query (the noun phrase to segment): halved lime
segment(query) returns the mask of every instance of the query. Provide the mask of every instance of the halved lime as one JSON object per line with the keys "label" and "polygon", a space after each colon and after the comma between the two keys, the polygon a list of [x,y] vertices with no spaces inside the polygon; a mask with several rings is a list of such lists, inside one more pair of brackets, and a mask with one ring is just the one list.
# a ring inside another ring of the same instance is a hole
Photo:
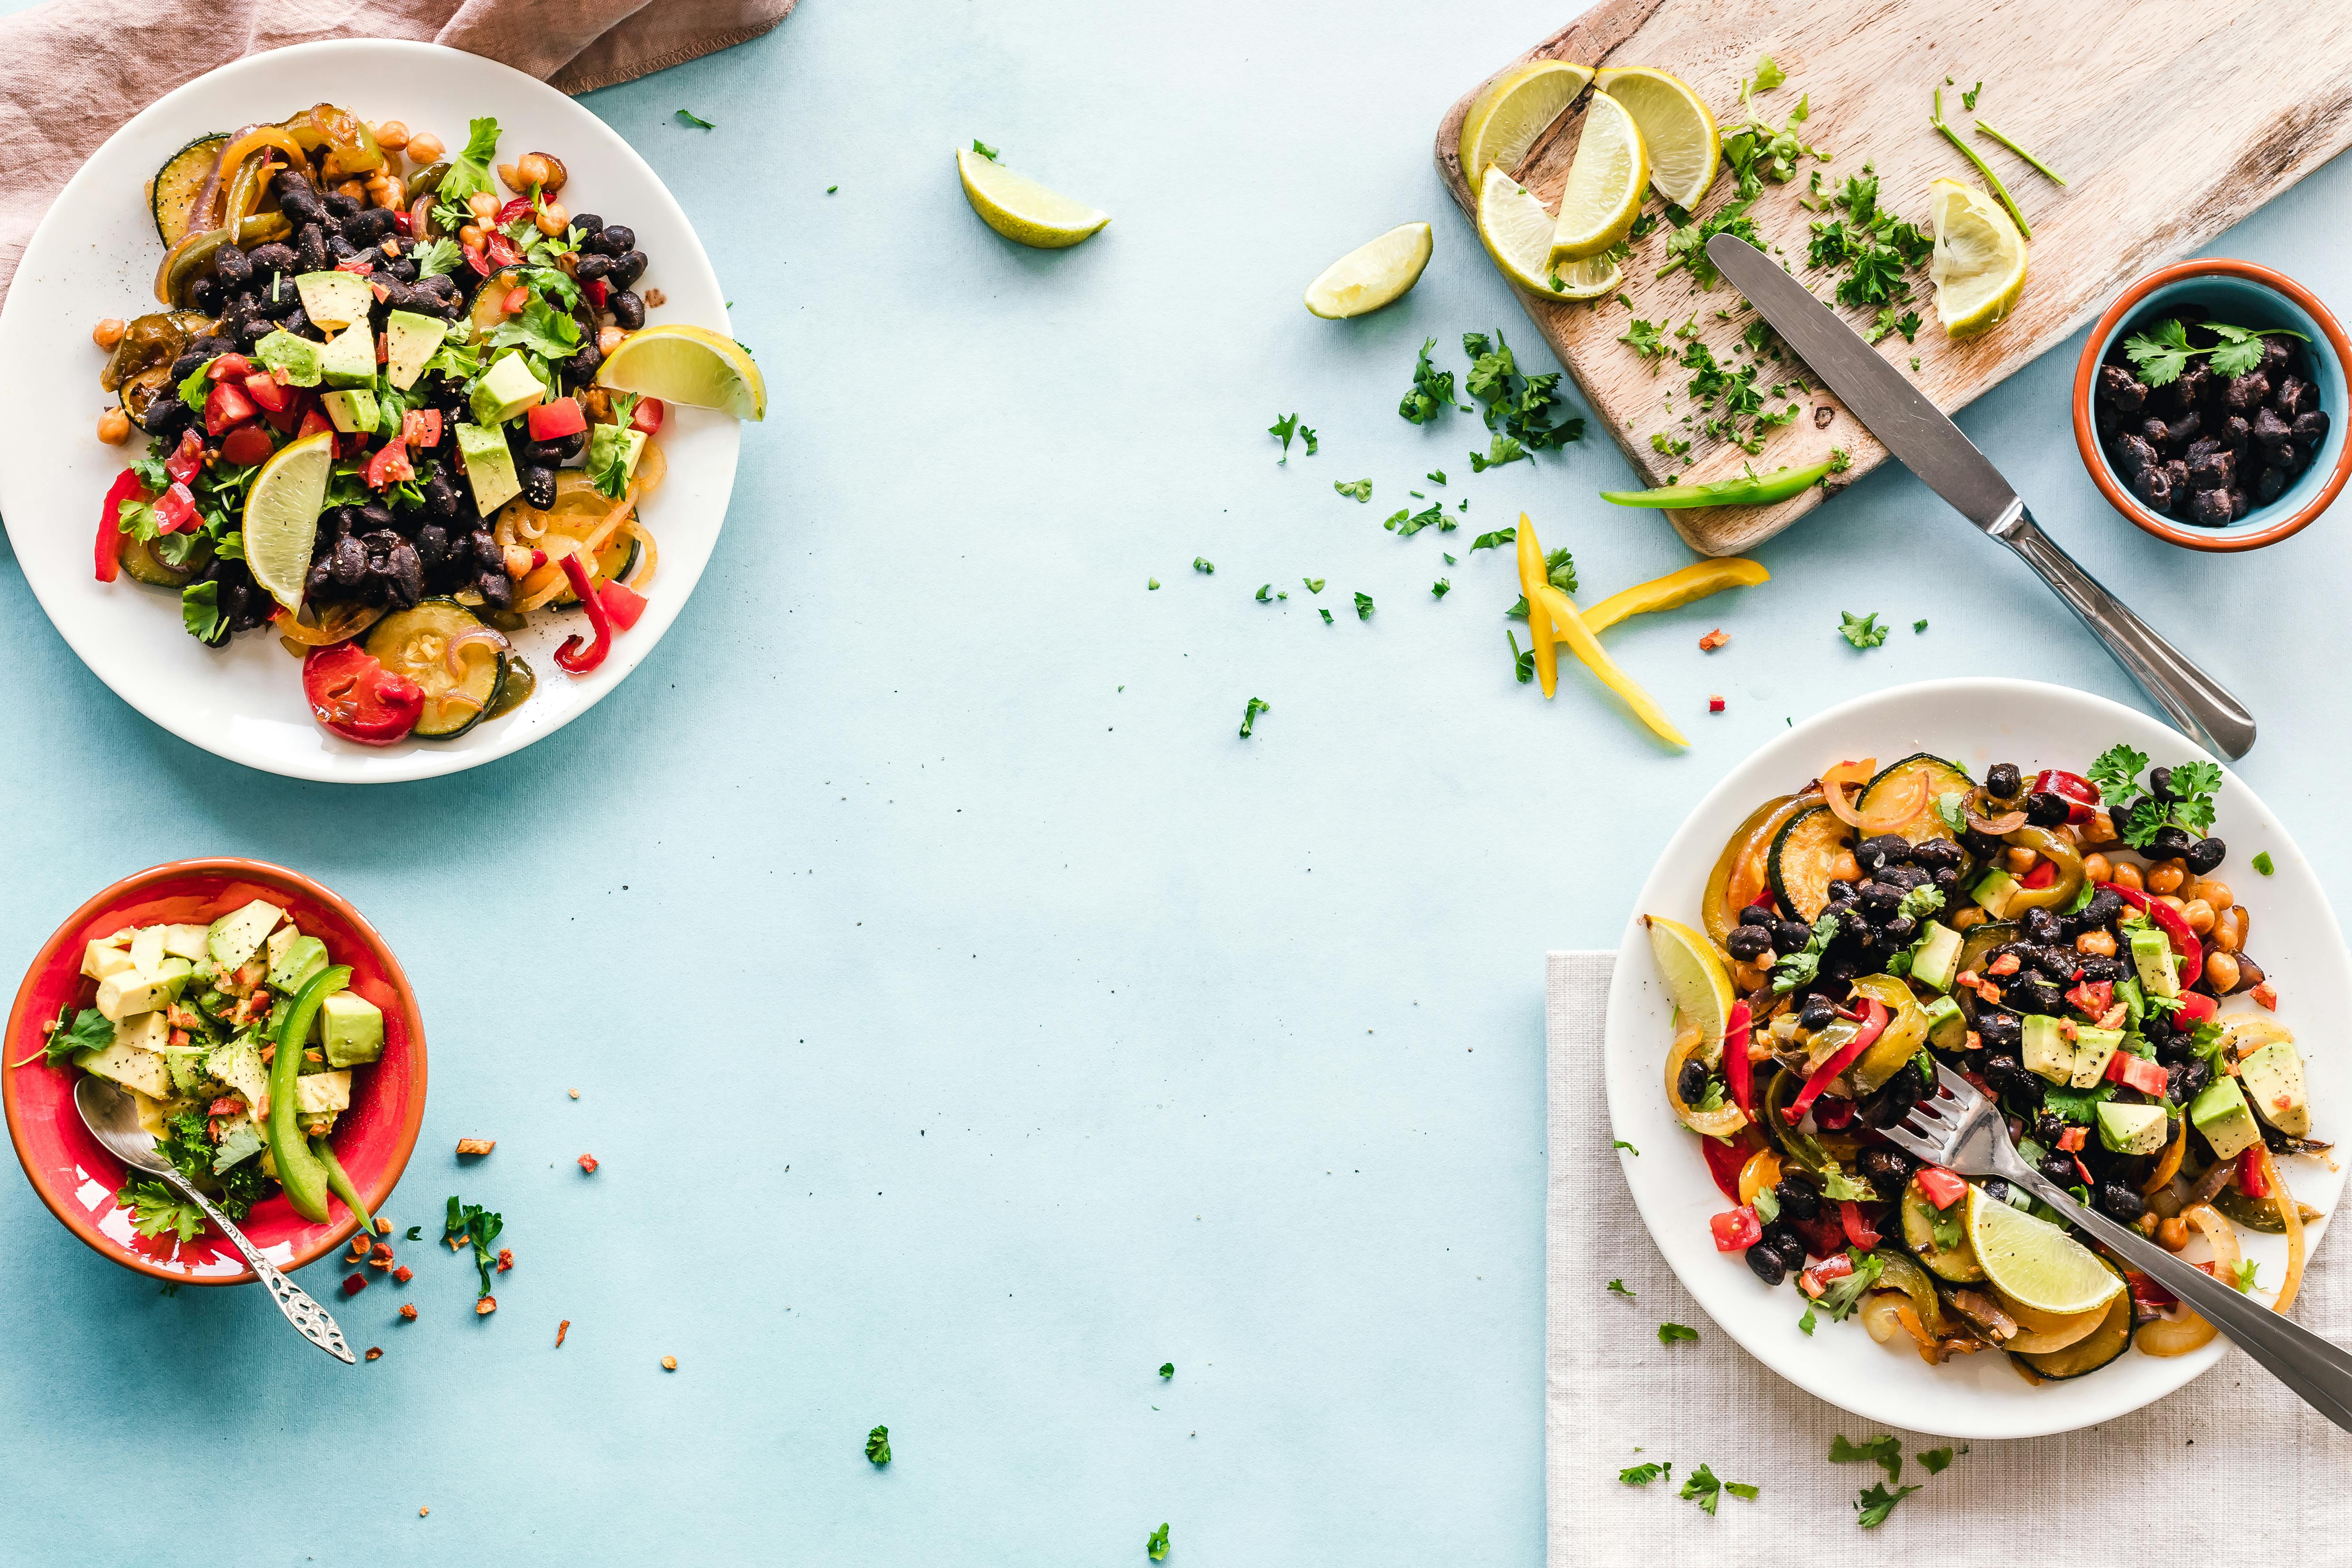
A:
{"label": "halved lime", "polygon": [[1666,71],[1646,67],[1604,68],[1596,78],[1597,87],[1624,107],[1638,127],[1651,166],[1651,184],[1666,202],[1689,209],[1695,208],[1718,172],[1721,146],[1717,124],[1705,100],[1685,82]]}
{"label": "halved lime", "polygon": [[317,527],[334,454],[334,436],[331,431],[320,431],[286,445],[266,461],[253,480],[243,516],[243,544],[247,568],[256,582],[289,612],[299,610],[316,540]]}
{"label": "halved lime", "polygon": [[1930,265],[1937,312],[1950,338],[1965,338],[1989,329],[2008,316],[2021,294],[2027,273],[2027,243],[2005,208],[1987,193],[1956,180],[1938,178],[1928,188],[1934,244]]}
{"label": "halved lime", "polygon": [[1622,267],[1602,256],[1552,264],[1549,255],[1554,219],[1538,200],[1498,164],[1489,164],[1480,188],[1477,224],[1480,239],[1496,263],[1514,283],[1540,296],[1570,300],[1594,298],[1615,290],[1622,280]]}
{"label": "halved lime", "polygon": [[1685,1027],[1697,1027],[1705,1054],[1712,1055],[1716,1042],[1723,1038],[1735,998],[1727,974],[1705,936],[1689,926],[1664,917],[1644,916],[1654,952]]}
{"label": "halved lime", "polygon": [[1596,89],[1591,96],[1580,137],[1565,185],[1552,244],[1554,259],[1580,260],[1608,250],[1628,235],[1639,214],[1649,175],[1649,162],[1643,140],[1632,116],[1613,98]]}
{"label": "halved lime", "polygon": [[667,323],[632,333],[604,361],[596,378],[597,384],[686,406],[720,409],[742,419],[758,422],[764,417],[764,381],[750,352],[735,340],[697,326]]}
{"label": "halved lime", "polygon": [[2092,1250],[2056,1226],[1989,1196],[1972,1184],[1967,1196],[1969,1239],[1988,1280],[2002,1295],[2033,1314],[2035,1326],[2087,1312],[2111,1301],[2124,1284]]}
{"label": "halved lime", "polygon": [[1327,268],[1306,290],[1305,306],[1315,316],[1335,319],[1357,317],[1382,308],[1409,292],[1420,277],[1433,252],[1433,232],[1427,222],[1403,224],[1348,254]]}
{"label": "halved lime", "polygon": [[1085,241],[1110,221],[1109,214],[1061,194],[971,150],[957,152],[957,164],[963,191],[975,211],[997,233],[1018,243],[1038,248],[1065,248]]}
{"label": "halved lime", "polygon": [[1515,171],[1535,142],[1593,78],[1592,68],[1571,61],[1544,59],[1523,62],[1498,76],[1475,99],[1464,120],[1458,145],[1462,174],[1474,190],[1478,188],[1489,165]]}

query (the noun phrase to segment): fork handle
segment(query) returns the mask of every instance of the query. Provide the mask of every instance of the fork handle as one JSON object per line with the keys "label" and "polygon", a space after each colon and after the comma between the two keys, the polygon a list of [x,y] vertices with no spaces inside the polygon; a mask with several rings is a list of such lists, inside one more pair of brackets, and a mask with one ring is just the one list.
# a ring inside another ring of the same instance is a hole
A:
{"label": "fork handle", "polygon": [[2089,1231],[2213,1324],[2314,1408],[2341,1428],[2352,1432],[2352,1354],[2160,1248],[2135,1231],[2077,1202],[2072,1196],[2017,1157],[2001,1175],[2022,1185],[2080,1228]]}

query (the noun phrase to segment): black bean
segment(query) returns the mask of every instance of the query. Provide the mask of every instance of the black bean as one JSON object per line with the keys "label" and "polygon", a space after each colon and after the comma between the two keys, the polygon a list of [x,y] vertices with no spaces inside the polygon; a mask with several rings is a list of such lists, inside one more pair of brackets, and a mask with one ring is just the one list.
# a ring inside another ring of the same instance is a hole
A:
{"label": "black bean", "polygon": [[186,297],[189,307],[208,314],[217,310],[224,287],[218,279],[207,275],[194,278],[186,287]]}
{"label": "black bean", "polygon": [[1816,1187],[1794,1176],[1789,1176],[1779,1182],[1774,1189],[1782,1215],[1794,1220],[1810,1220],[1818,1217],[1821,1211],[1821,1198]]}
{"label": "black bean", "polygon": [[384,575],[390,584],[394,598],[406,606],[413,606],[422,598],[424,591],[423,563],[419,553],[413,544],[403,538],[388,551]]}
{"label": "black bean", "polygon": [[2210,1082],[2212,1071],[2210,1061],[2190,1052],[2186,1060],[2171,1064],[2168,1079],[2168,1097],[2179,1104],[2185,1104]]}
{"label": "black bean", "polygon": [[1726,946],[1734,957],[1745,960],[1753,960],[1770,951],[1769,936],[1763,929],[1750,925],[1734,927],[1726,939]]}
{"label": "black bean", "polygon": [[2260,370],[2275,382],[2284,376],[2294,361],[2295,351],[2285,340],[2276,338],[2265,340]]}
{"label": "black bean", "polygon": [[2171,383],[2174,407],[2183,411],[2193,408],[2217,383],[2210,371],[2200,362],[2185,371]]}
{"label": "black bean", "polygon": [[416,280],[416,265],[413,260],[404,257],[389,261],[380,269],[380,275],[395,278],[405,284],[414,284]]}
{"label": "black bean", "polygon": [[617,256],[632,251],[636,244],[634,230],[625,225],[608,224],[600,231],[606,253]]}
{"label": "black bean", "polygon": [[2052,911],[2046,908],[2033,908],[2026,911],[2019,924],[2025,937],[2036,944],[2046,946],[2059,942],[2062,935],[2061,921]]}
{"label": "black bean", "polygon": [[593,339],[583,339],[577,352],[570,358],[556,362],[556,368],[567,383],[584,386],[593,381],[603,360],[603,353]]}
{"label": "black bean", "polygon": [[489,607],[505,610],[512,602],[512,582],[501,568],[492,567],[480,570],[473,585]]}
{"label": "black bean", "polygon": [[2276,466],[2263,467],[2258,477],[2252,494],[2257,504],[2268,505],[2284,492],[2292,476],[2284,469]]}
{"label": "black bean", "polygon": [[1863,840],[1854,850],[1857,861],[1867,870],[1874,870],[1884,864],[1903,862],[1912,859],[1913,845],[1899,834],[1882,834]]}
{"label": "black bean", "polygon": [[633,291],[625,289],[610,297],[608,305],[616,324],[625,330],[637,330],[645,325],[646,308],[641,297]]}
{"label": "black bean", "polygon": [[416,552],[424,568],[428,570],[439,568],[447,559],[449,538],[446,528],[437,524],[427,523],[418,528],[416,535]]}
{"label": "black bean", "polygon": [[[1893,1197],[1908,1179],[1917,1163],[1905,1152],[1890,1146],[1872,1146],[1863,1150],[1856,1157],[1857,1169],[1877,1187],[1883,1197]],[[1916,1081],[1916,1071],[1910,1074]]]}
{"label": "black bean", "polygon": [[2268,378],[2260,370],[2229,379],[2223,397],[2224,404],[2234,412],[2249,413],[2262,404],[2270,393]]}
{"label": "black bean", "polygon": [[1747,906],[1738,912],[1738,925],[1764,927],[1769,933],[1775,917],[1771,905],[1760,901]]}
{"label": "black bean", "polygon": [[2079,977],[2082,969],[2082,957],[2070,946],[2044,948],[2038,956],[2036,967],[2061,987],[2071,987]]}
{"label": "black bean", "polygon": [[326,231],[326,246],[330,256],[337,261],[352,258],[361,254],[361,248],[352,245],[339,230],[330,229]]}
{"label": "black bean", "polygon": [[251,260],[246,252],[233,244],[225,244],[216,247],[213,256],[214,273],[227,284],[241,287],[253,277],[254,269]]}
{"label": "black bean", "polygon": [[1776,951],[1783,953],[1795,952],[1804,947],[1810,939],[1811,927],[1802,922],[1783,920],[1775,922],[1772,927],[1772,945]]}
{"label": "black bean", "polygon": [[2230,491],[2219,488],[2210,488],[2192,492],[2189,507],[2189,520],[2200,526],[2214,527],[2226,526],[2231,519],[2233,510]]}
{"label": "black bean", "polygon": [[1903,891],[1895,886],[1874,880],[1864,883],[1857,890],[1856,902],[1867,917],[1881,923],[1893,915],[1900,903]]}
{"label": "black bean", "polygon": [[2092,955],[2082,956],[2080,962],[2079,979],[2095,984],[2100,981],[2116,982],[2130,977],[2130,967],[2120,957]]}
{"label": "black bean", "polygon": [[368,564],[366,551],[356,538],[347,534],[333,542],[330,558],[330,570],[334,581],[346,588],[356,586],[365,575]]}
{"label": "black bean", "polygon": [[2099,1184],[2095,1196],[2096,1207],[2116,1219],[2127,1222],[2138,1218],[2146,1207],[2138,1193],[2126,1184],[2116,1180],[2107,1180]]}
{"label": "black bean", "polygon": [[1991,1008],[1980,1008],[1977,1016],[1977,1032],[1983,1046],[1990,1051],[2015,1051],[2021,1049],[2022,1029],[2021,1019],[2015,1012]]}
{"label": "black bean", "polygon": [[298,235],[296,246],[297,267],[300,272],[313,272],[325,270],[330,266],[331,258],[326,241],[326,232],[322,225],[316,224],[304,225]]}
{"label": "black bean", "polygon": [[340,192],[330,190],[322,195],[322,206],[330,215],[338,220],[346,218],[362,210],[362,204],[356,199]]}
{"label": "black bean", "polygon": [[502,561],[502,552],[493,533],[488,528],[478,528],[470,532],[471,549],[475,559],[487,567],[497,565]]}
{"label": "black bean", "polygon": [[1909,945],[1916,935],[1917,922],[1911,916],[1897,914],[1888,917],[1881,926],[1883,944],[1888,951],[1898,951]]}
{"label": "black bean", "polygon": [[2237,457],[2235,453],[2224,448],[2203,454],[2191,460],[2188,467],[2192,492],[2199,493],[2227,489],[2234,483],[2237,476]]}
{"label": "black bean", "polygon": [[2314,408],[2298,414],[2293,422],[2290,428],[2294,440],[2304,447],[2306,453],[2325,439],[2329,428],[2329,417],[2324,410]]}
{"label": "black bean", "polygon": [[573,277],[583,284],[604,277],[612,270],[613,257],[583,251],[579,254],[575,262]]}
{"label": "black bean", "polygon": [[607,279],[613,287],[624,290],[633,288],[647,269],[648,260],[645,252],[631,250],[617,257]]}
{"label": "black bean", "polygon": [[2154,447],[2139,434],[2135,432],[2119,435],[2113,444],[2115,461],[2127,481],[2137,482],[2140,475],[2158,465],[2159,460]]}
{"label": "black bean", "polygon": [[2121,412],[2127,413],[2137,411],[2145,403],[2148,390],[2129,370],[2118,365],[2107,364],[2101,367],[2097,385],[2097,394],[2100,402]]}
{"label": "black bean", "polygon": [[1685,1061],[1679,1072],[1676,1084],[1677,1092],[1686,1105],[1695,1104],[1703,1097],[1708,1075],[1705,1063],[1694,1059]]}
{"label": "black bean", "polygon": [[2061,1186],[2071,1187],[2080,1183],[2081,1173],[2076,1170],[2072,1157],[2063,1154],[2053,1152],[2044,1155],[2037,1164],[2037,1167],[2045,1178]]}
{"label": "black bean", "polygon": [[2069,919],[2068,924],[2079,936],[2080,932],[2106,928],[2118,917],[2124,907],[2122,898],[2111,887],[2103,885],[2096,888],[2089,903],[2079,912]]}
{"label": "black bean", "polygon": [[1748,1247],[1744,1253],[1744,1259],[1751,1272],[1768,1286],[1780,1286],[1787,1277],[1788,1266],[1777,1249],[1759,1244]]}
{"label": "black bean", "polygon": [[529,505],[536,508],[545,509],[553,506],[556,491],[557,476],[553,467],[535,465],[525,465],[519,473],[522,497]]}
{"label": "black bean", "polygon": [[599,234],[604,226],[602,216],[592,214],[576,214],[569,219],[569,229],[583,236]]}
{"label": "black bean", "polygon": [[2066,798],[2053,791],[2039,790],[2029,794],[2024,808],[2029,823],[2045,828],[2066,822],[2070,814],[2070,806]]}

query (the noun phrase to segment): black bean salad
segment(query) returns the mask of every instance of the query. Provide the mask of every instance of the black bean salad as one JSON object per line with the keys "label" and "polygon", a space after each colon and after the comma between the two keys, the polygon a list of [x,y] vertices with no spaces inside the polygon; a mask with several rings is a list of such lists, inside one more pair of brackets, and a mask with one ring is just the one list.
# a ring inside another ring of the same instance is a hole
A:
{"label": "black bean salad", "polygon": [[[1979,781],[1952,761],[1922,752],[1881,769],[1873,759],[1842,762],[1797,792],[1762,802],[1727,841],[1704,895],[1704,934],[1654,918],[1651,935],[1677,998],[1680,1030],[1665,1063],[1665,1093],[1733,1207],[1710,1221],[1715,1241],[1769,1286],[1793,1279],[1805,1302],[1801,1328],[1859,1313],[1878,1341],[1914,1346],[1932,1364],[1966,1353],[2000,1352],[2031,1381],[2086,1375],[2125,1353],[2177,1355],[2211,1340],[2214,1330],[2149,1280],[2074,1236],[2056,1213],[2010,1184],[1924,1165],[1881,1135],[1929,1092],[1939,1063],[1999,1102],[2020,1153],[2077,1197],[2285,1310],[2301,1281],[2303,1223],[2317,1216],[2287,1191],[2278,1157],[2328,1150],[2313,1135],[2302,1064],[2271,978],[2247,949],[2252,916],[2222,875],[2228,846],[2211,833],[2220,768],[2201,761],[2150,769],[2147,756],[2117,745],[2082,772],[1998,763]],[[2242,1229],[2284,1234],[2290,1248],[2285,1278],[2263,1281],[2239,1249]]]}
{"label": "black bean salad", "polygon": [[524,702],[537,676],[507,639],[533,610],[583,611],[589,627],[554,654],[567,673],[590,672],[643,612],[657,555],[638,505],[661,478],[662,402],[598,382],[662,297],[639,287],[651,264],[626,224],[564,208],[568,172],[559,155],[536,151],[499,163],[498,121],[479,118],[454,153],[436,136],[321,104],[282,121],[197,138],[159,170],[148,197],[165,251],[155,279],[161,311],[98,324],[102,386],[120,400],[99,422],[102,441],[145,439],[103,502],[94,570],[175,592],[188,632],[211,647],[267,624],[302,662],[305,694],[320,725],[365,745],[452,737]]}

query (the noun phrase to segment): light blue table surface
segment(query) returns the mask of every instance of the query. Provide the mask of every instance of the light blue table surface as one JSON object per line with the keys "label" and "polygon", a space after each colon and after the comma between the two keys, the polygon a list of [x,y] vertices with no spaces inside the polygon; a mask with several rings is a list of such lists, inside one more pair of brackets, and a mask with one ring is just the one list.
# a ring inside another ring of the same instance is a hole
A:
{"label": "light blue table surface", "polygon": [[[526,754],[455,779],[369,790],[282,781],[197,752],[136,716],[70,655],[9,563],[0,572],[0,812],[13,841],[0,953],[26,957],[79,899],[125,872],[190,852],[256,854],[310,872],[352,898],[395,944],[427,1008],[434,1079],[422,1141],[390,1216],[429,1227],[452,1191],[501,1210],[519,1263],[479,1322],[466,1263],[415,1243],[415,1283],[332,1304],[377,1364],[345,1369],[299,1344],[257,1291],[159,1292],[72,1239],[15,1175],[0,1176],[0,1562],[150,1563],[197,1539],[256,1563],[1124,1563],[1168,1521],[1177,1563],[1533,1563],[1540,1552],[1543,1113],[1538,973],[1546,947],[1613,946],[1654,852],[1716,777],[1790,719],[1889,684],[1962,673],[2022,674],[2142,699],[2029,573],[1891,466],[1759,550],[1770,585],[1620,627],[1612,645],[1695,739],[1666,756],[1575,672],[1549,706],[1510,677],[1508,552],[1464,553],[1470,532],[1400,540],[1378,525],[1436,466],[1478,530],[1530,512],[1597,597],[1690,559],[1661,517],[1593,500],[1629,472],[1606,440],[1473,478],[1474,416],[1417,430],[1394,413],[1419,342],[1499,326],[1535,366],[1551,361],[1438,183],[1430,135],[1455,93],[1561,20],[1564,7],[1509,0],[1470,26],[1414,5],[807,5],[767,39],[586,99],[649,158],[698,226],[772,390],[767,424],[748,430],[729,529],[676,631],[602,708]],[[2137,534],[2098,500],[2063,423],[2072,340],[1963,415],[2057,539],[2252,703],[2263,737],[2242,768],[2329,877],[2346,868],[2341,516],[2247,558],[2192,557]],[[975,137],[1117,218],[1076,251],[1019,251],[982,228],[957,193],[949,150]],[[2283,267],[2341,304],[2352,274],[2339,163],[2213,247]],[[1309,318],[1298,293],[1328,260],[1391,224],[1432,221],[1437,256],[1405,303],[1352,324]],[[1857,653],[1835,633],[1841,609],[1896,622],[1885,647]],[[1295,410],[1322,442],[1279,466],[1267,423]],[[497,1137],[498,1153],[461,1172],[448,1151],[459,1135]],[[874,1424],[891,1427],[887,1471],[861,1455]],[[1273,705],[1246,742],[1234,730],[1249,696]],[[1370,476],[1369,507],[1331,490]]]}

